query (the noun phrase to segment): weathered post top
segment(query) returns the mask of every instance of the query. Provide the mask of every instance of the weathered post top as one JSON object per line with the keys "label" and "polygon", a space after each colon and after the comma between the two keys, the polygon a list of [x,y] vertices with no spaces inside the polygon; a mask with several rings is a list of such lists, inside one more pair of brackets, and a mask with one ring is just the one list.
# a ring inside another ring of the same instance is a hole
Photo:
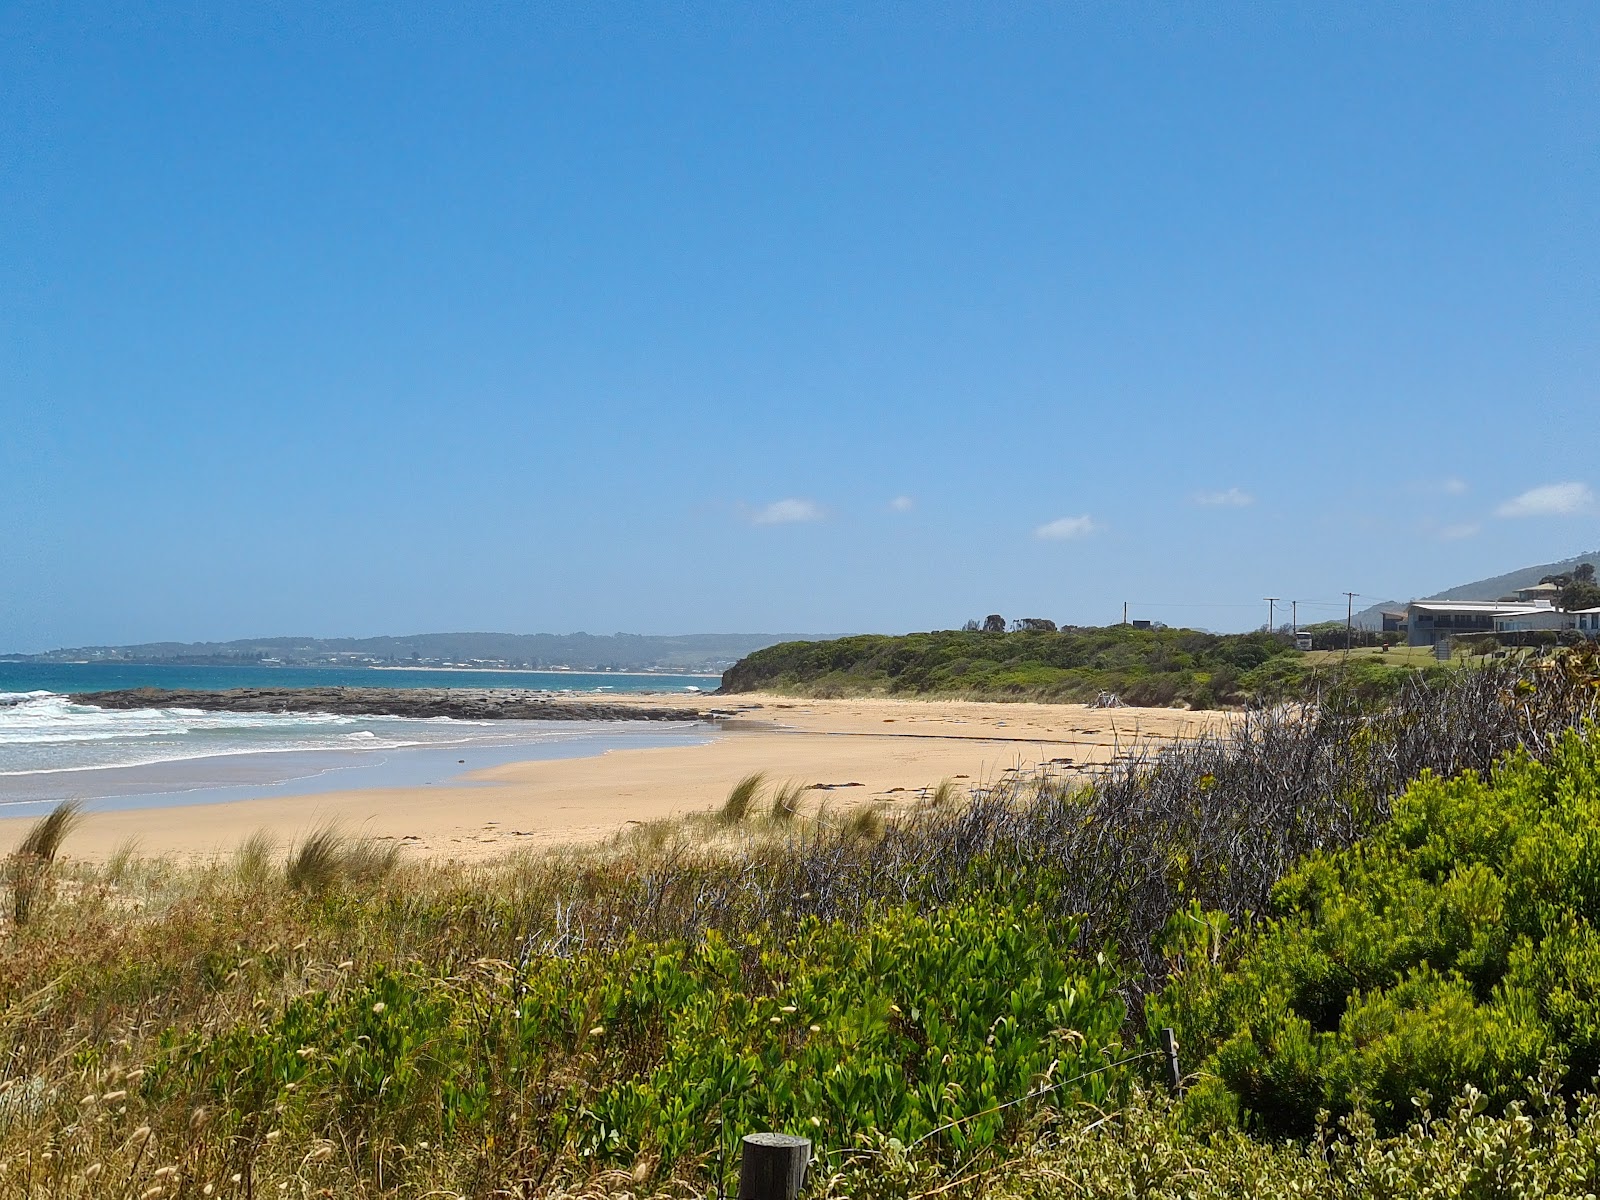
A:
{"label": "weathered post top", "polygon": [[1179,1047],[1175,1032],[1171,1027],[1160,1029],[1160,1040],[1166,1063],[1169,1088],[1176,1094],[1182,1091],[1182,1075],[1178,1055]]}
{"label": "weathered post top", "polygon": [[796,1200],[803,1186],[811,1157],[811,1143],[809,1139],[777,1133],[757,1133],[743,1137],[737,1200]]}

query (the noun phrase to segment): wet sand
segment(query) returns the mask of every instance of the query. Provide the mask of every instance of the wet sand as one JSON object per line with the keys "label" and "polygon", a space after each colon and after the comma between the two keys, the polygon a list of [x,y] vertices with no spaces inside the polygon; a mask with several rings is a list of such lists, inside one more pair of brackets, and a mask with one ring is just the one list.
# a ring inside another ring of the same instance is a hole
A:
{"label": "wet sand", "polygon": [[[467,861],[491,858],[522,847],[596,841],[636,823],[717,808],[740,777],[761,770],[773,781],[806,783],[806,807],[909,802],[947,778],[964,788],[992,786],[1018,774],[1077,772],[1106,762],[1134,742],[1186,737],[1227,721],[1225,714],[1156,709],[878,699],[798,700],[762,695],[721,697],[653,695],[607,697],[608,703],[718,710],[722,727],[707,744],[609,751],[599,756],[501,764],[432,785],[330,792],[90,814],[65,847],[68,856],[101,860],[132,837],[145,855],[194,860],[227,853],[257,829],[286,841],[325,821],[402,843],[411,855]],[[0,820],[0,849],[20,841],[29,821]]]}

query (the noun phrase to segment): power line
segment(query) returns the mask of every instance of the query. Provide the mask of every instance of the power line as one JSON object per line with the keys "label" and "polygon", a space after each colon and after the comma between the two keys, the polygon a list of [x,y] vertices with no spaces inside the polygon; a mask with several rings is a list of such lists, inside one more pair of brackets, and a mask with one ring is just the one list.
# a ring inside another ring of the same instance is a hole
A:
{"label": "power line", "polygon": [[1234,602],[1164,602],[1130,601],[1127,603],[1149,608],[1254,608],[1257,602],[1246,603]]}

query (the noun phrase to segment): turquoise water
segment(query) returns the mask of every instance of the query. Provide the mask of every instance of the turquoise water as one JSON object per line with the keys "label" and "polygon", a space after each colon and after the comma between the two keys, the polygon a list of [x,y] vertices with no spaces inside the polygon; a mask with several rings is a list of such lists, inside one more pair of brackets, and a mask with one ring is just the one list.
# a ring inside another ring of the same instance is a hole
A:
{"label": "turquoise water", "polygon": [[527,688],[543,690],[610,691],[616,692],[713,690],[721,683],[717,676],[619,673],[430,670],[315,667],[209,666],[150,666],[98,663],[41,664],[0,661],[0,693],[52,692],[71,693],[144,687],[197,690],[222,690],[236,688],[290,688],[348,686],[372,686],[402,688]]}
{"label": "turquoise water", "polygon": [[155,806],[305,793],[333,788],[430,785],[493,762],[592,755],[620,748],[692,743],[706,738],[708,725],[644,722],[487,721],[296,712],[272,713],[203,712],[179,707],[113,711],[71,702],[73,693],[147,686],[197,690],[346,686],[509,688],[567,691],[595,696],[615,693],[712,691],[715,677],[561,672],[488,672],[300,668],[0,663],[0,816],[32,816],[64,797],[82,798],[90,809]]}

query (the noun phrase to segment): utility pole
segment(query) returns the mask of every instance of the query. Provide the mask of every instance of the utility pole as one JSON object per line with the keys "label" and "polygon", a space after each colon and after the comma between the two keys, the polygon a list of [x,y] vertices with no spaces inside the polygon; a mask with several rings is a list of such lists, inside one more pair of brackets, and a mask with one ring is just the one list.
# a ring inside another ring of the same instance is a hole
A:
{"label": "utility pole", "polygon": [[1353,598],[1356,593],[1350,592],[1346,592],[1347,600],[1347,636],[1346,655],[1350,652],[1352,641],[1353,619]]}
{"label": "utility pole", "polygon": [[1267,626],[1267,630],[1269,633],[1273,632],[1275,616],[1275,604],[1279,597],[1268,597],[1264,599],[1269,603],[1269,618]]}
{"label": "utility pole", "polygon": [[1297,635],[1298,631],[1297,614],[1297,600],[1291,600],[1291,610],[1292,614],[1291,621],[1292,633]]}
{"label": "utility pole", "polygon": [[1128,623],[1128,602],[1124,601],[1122,623],[1125,627]]}

